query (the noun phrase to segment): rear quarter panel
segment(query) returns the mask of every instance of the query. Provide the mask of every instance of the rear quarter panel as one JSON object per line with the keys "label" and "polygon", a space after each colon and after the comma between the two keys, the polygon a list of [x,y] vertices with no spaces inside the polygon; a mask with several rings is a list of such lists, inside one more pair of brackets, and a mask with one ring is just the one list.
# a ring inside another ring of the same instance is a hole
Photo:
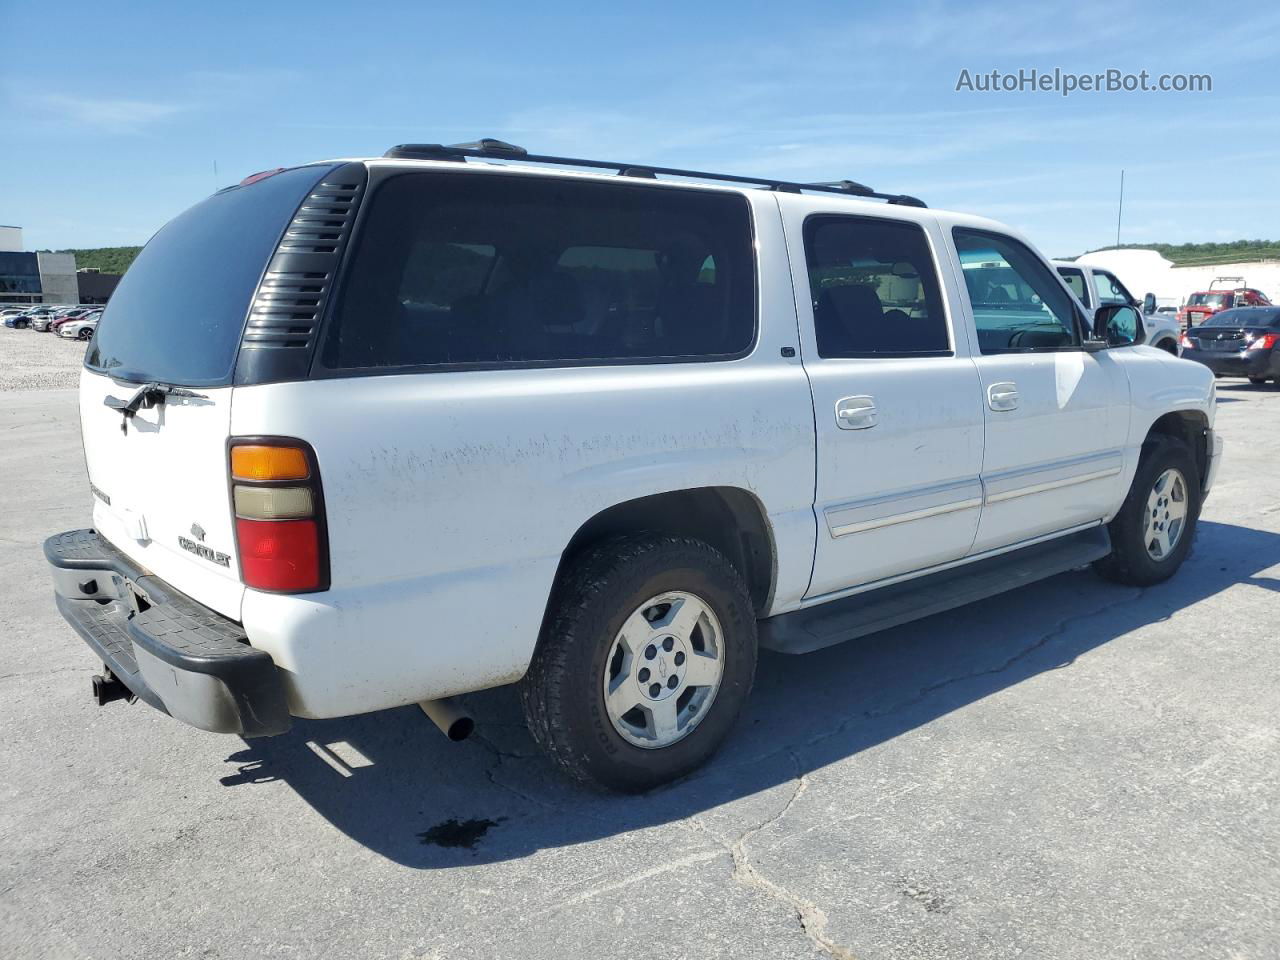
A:
{"label": "rear quarter panel", "polygon": [[745,359],[727,362],[430,373],[315,380],[235,389],[232,433],[298,436],[313,444],[319,460],[329,525],[332,589],[299,598],[246,591],[242,617],[252,642],[271,653],[288,678],[293,712],[303,716],[333,716],[363,712],[501,684],[521,677],[532,655],[561,554],[580,525],[608,506],[654,493],[708,486],[733,486],[750,492],[763,506],[770,523],[778,569],[773,611],[798,605],[809,579],[813,547],[814,438],[811,399],[800,360],[780,357],[782,346],[797,347],[795,312],[776,204],[768,195],[754,201],[758,249],[777,252],[760,263],[758,293],[761,316],[755,350]]}

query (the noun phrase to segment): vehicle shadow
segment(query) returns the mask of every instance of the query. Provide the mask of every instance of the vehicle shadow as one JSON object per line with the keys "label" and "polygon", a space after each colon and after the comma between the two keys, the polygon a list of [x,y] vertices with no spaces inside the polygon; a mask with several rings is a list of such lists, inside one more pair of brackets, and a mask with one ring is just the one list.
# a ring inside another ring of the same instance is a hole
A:
{"label": "vehicle shadow", "polygon": [[462,744],[449,743],[415,707],[338,720],[300,722],[285,736],[251,741],[231,756],[222,784],[242,790],[267,781],[284,781],[332,825],[358,843],[400,864],[426,869],[519,858],[540,849],[578,844],[681,819],[747,797],[849,757],[1038,674],[1067,666],[1082,654],[1241,583],[1280,592],[1280,580],[1260,574],[1280,562],[1280,534],[1202,521],[1195,546],[1182,572],[1165,584],[1143,590],[1108,585],[1086,569],[1065,574],[999,597],[806,656],[762,653],[752,699],[725,749],[693,777],[638,798],[605,795],[568,783],[540,756],[524,728],[513,687],[466,697],[477,722],[477,734]]}

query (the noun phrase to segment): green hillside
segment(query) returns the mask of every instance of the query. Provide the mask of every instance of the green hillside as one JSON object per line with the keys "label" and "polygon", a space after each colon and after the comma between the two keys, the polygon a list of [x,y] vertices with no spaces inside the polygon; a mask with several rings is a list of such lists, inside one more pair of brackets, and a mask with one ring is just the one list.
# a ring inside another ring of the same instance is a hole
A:
{"label": "green hillside", "polygon": [[1238,240],[1233,242],[1172,244],[1148,243],[1112,245],[1085,252],[1089,253],[1120,249],[1143,249],[1154,250],[1178,266],[1211,265],[1217,263],[1225,263],[1266,259],[1280,259],[1280,241],[1260,240]]}
{"label": "green hillside", "polygon": [[56,252],[75,254],[77,268],[96,268],[104,273],[121,274],[127,269],[142,248],[137,246],[61,250]]}

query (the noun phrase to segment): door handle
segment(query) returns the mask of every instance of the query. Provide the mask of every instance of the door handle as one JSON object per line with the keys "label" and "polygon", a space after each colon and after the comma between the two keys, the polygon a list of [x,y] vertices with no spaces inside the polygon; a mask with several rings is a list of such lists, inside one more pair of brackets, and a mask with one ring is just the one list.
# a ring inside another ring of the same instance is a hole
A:
{"label": "door handle", "polygon": [[874,427],[878,421],[878,412],[873,398],[869,396],[854,396],[840,399],[836,402],[835,415],[839,428],[847,430],[859,430]]}
{"label": "door handle", "polygon": [[1017,408],[1020,397],[1016,383],[1010,382],[998,382],[990,385],[987,390],[989,407],[994,411],[1001,412],[1011,411]]}

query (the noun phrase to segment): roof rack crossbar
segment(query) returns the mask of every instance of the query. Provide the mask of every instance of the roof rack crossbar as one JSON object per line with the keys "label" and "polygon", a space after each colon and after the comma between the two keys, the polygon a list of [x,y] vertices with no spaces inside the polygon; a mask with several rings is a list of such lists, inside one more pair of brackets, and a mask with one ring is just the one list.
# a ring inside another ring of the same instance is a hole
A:
{"label": "roof rack crossbar", "polygon": [[505,159],[533,163],[615,171],[619,175],[652,179],[660,175],[758,186],[781,192],[798,193],[804,191],[834,193],[885,200],[889,203],[923,208],[927,205],[917,198],[908,195],[880,193],[862,184],[848,180],[818,183],[806,183],[640,164],[532,154],[520,147],[494,139],[483,139],[477,142],[452,145],[430,144],[404,144],[393,147],[383,155],[388,158],[464,161],[469,157],[481,159]]}

